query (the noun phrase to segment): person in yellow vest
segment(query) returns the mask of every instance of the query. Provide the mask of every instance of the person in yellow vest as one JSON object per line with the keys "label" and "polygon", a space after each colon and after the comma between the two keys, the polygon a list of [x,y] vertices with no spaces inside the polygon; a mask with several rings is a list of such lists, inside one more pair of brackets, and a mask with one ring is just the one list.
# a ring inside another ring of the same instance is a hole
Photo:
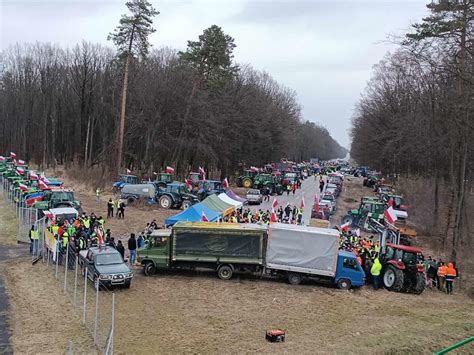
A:
{"label": "person in yellow vest", "polygon": [[35,255],[35,256],[38,255],[39,234],[39,231],[32,225],[30,232],[30,242],[31,240],[30,247],[30,254]]}
{"label": "person in yellow vest", "polygon": [[375,290],[379,289],[380,285],[380,275],[382,267],[382,266],[378,258],[375,258],[374,262],[371,268],[370,272],[372,276],[373,284],[373,286]]}
{"label": "person in yellow vest", "polygon": [[101,189],[98,187],[97,186],[96,193],[96,202],[99,203],[100,201]]}

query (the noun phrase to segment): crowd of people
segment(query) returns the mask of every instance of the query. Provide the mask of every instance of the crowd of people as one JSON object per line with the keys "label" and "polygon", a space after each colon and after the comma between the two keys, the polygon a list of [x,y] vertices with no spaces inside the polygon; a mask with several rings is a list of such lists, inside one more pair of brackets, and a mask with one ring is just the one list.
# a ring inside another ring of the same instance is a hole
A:
{"label": "crowd of people", "polygon": [[425,267],[427,279],[427,283],[428,287],[435,288],[439,290],[448,294],[453,294],[453,282],[455,278],[459,276],[457,269],[454,262],[450,262],[446,264],[442,260],[436,261],[438,260],[432,258],[432,256],[428,256],[425,262]]}
{"label": "crowd of people", "polygon": [[[253,211],[249,208],[241,208],[234,211],[230,214],[224,217],[223,218],[222,222],[227,223],[260,223],[269,224],[272,220],[272,213],[269,209],[265,210],[260,209]],[[281,205],[275,212],[274,221],[275,222],[290,224],[302,224],[303,209],[287,204],[284,209]]]}

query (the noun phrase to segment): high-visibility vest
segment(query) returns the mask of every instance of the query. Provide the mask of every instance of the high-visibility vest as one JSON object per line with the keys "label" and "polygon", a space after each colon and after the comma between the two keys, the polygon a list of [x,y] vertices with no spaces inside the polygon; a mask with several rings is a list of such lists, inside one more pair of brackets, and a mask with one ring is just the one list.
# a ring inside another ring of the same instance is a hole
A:
{"label": "high-visibility vest", "polygon": [[90,222],[89,217],[88,219],[87,217],[83,219],[83,223],[85,228],[89,229],[90,227]]}
{"label": "high-visibility vest", "polygon": [[37,230],[32,230],[31,233],[31,239],[34,240],[39,240],[39,231]]}
{"label": "high-visibility vest", "polygon": [[447,269],[447,266],[443,265],[444,266],[440,266],[438,269],[437,275],[440,277],[445,277]]}
{"label": "high-visibility vest", "polygon": [[69,236],[67,232],[64,232],[62,236],[62,247],[65,248],[66,248],[69,240]]}

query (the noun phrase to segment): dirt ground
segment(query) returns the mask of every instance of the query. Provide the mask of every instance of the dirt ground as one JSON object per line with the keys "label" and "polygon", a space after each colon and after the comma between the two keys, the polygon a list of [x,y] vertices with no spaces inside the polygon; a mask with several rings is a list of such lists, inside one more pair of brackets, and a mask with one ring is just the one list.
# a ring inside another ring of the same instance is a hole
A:
{"label": "dirt ground", "polygon": [[3,199],[3,195],[0,198],[0,245],[13,245],[17,244],[17,240],[18,228],[17,220],[13,209],[8,206]]}
{"label": "dirt ground", "polygon": [[[383,354],[406,353],[432,353],[472,335],[474,331],[474,301],[460,293],[450,296],[429,289],[420,296],[388,292],[383,290],[374,291],[367,287],[353,291],[344,291],[311,283],[295,286],[276,280],[262,280],[249,276],[229,281],[220,281],[214,273],[180,272],[162,274],[146,278],[137,266],[131,289],[115,291],[117,304],[115,350],[116,354],[217,353],[357,353]],[[1,267],[12,304],[12,339],[16,353],[64,353],[68,343],[60,337],[61,329],[74,329],[74,348],[76,352],[89,353],[95,351],[88,345],[86,331],[79,325],[78,312],[74,313],[51,272],[41,265],[32,266],[25,259]],[[129,207],[126,211],[126,220],[108,222],[114,233],[125,234],[142,229],[145,223],[155,218],[160,222],[168,215],[176,212],[150,208]],[[366,195],[370,190],[363,188],[360,180],[351,178],[345,181],[345,190],[339,199],[337,212],[333,219],[333,225],[339,225],[340,217],[349,209],[357,205],[362,195]],[[82,190],[71,184],[87,210],[106,212],[104,195],[101,204],[97,206],[92,191]],[[265,341],[265,330],[279,327],[287,331],[287,342],[274,344]],[[458,353],[474,353],[474,345],[463,347]],[[55,314],[58,308],[64,311],[60,318]],[[111,297],[105,291],[101,297]],[[60,339],[54,343],[50,339]]]}

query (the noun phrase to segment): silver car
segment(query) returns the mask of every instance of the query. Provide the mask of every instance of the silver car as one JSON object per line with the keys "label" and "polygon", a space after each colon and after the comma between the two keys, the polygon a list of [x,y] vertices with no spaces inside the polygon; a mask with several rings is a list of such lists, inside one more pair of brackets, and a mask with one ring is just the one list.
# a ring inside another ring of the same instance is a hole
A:
{"label": "silver car", "polygon": [[249,205],[252,204],[261,204],[263,200],[263,196],[260,191],[261,190],[255,189],[251,189],[247,191],[246,198],[247,200]]}

